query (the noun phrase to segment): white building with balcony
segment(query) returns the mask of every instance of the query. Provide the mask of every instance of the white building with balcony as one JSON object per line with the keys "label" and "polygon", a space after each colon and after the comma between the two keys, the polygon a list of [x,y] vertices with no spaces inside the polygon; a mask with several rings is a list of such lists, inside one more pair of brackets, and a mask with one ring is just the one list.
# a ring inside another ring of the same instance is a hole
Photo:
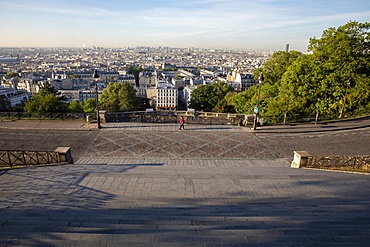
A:
{"label": "white building with balcony", "polygon": [[156,88],[156,109],[160,110],[176,110],[178,105],[178,88],[175,86],[169,83],[158,83],[157,87]]}

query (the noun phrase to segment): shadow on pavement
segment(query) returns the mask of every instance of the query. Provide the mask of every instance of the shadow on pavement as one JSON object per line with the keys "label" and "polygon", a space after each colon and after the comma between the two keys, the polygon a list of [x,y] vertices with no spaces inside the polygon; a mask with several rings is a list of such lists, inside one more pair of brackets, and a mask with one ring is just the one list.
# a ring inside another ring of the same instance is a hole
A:
{"label": "shadow on pavement", "polygon": [[[351,246],[366,246],[370,239],[370,213],[368,188],[369,182],[366,177],[347,174],[357,180],[348,183],[336,178],[341,176],[335,174],[329,179],[324,176],[306,177],[303,173],[289,176],[295,180],[291,183],[285,184],[280,180],[285,174],[261,182],[255,175],[248,180],[255,188],[236,194],[230,193],[208,198],[180,197],[152,197],[120,196],[118,191],[127,189],[123,180],[127,171],[143,166],[164,166],[160,163],[123,164],[105,164],[83,165],[84,169],[77,169],[72,165],[65,169],[58,170],[58,166],[48,167],[28,168],[28,172],[12,170],[1,174],[0,244],[7,246],[155,246],[242,246],[248,243],[254,246],[292,246],[343,246],[337,243],[345,243]],[[115,193],[108,192],[114,189],[112,185],[105,187],[103,183],[112,178],[118,178],[120,182]],[[277,188],[286,192],[286,196],[277,196],[273,193]],[[99,182],[104,190],[93,189]]]}
{"label": "shadow on pavement", "polygon": [[[64,245],[77,246],[121,246],[125,245],[136,246],[148,246],[168,244],[174,246],[201,246],[205,244],[212,246],[238,246],[248,243],[254,246],[263,246],[280,243],[280,246],[316,246],[337,246],[336,244],[345,242],[352,246],[366,246],[370,238],[368,230],[370,223],[370,214],[367,202],[359,198],[355,201],[335,198],[316,199],[304,198],[296,199],[290,198],[242,199],[238,200],[182,198],[173,200],[152,198],[145,201],[125,198],[116,202],[114,208],[109,208],[109,203],[114,200],[113,196],[94,191],[91,198],[79,197],[75,199],[53,196],[54,201],[69,201],[56,208],[54,203],[44,199],[48,195],[32,196],[32,205],[24,207],[20,202],[0,211],[2,227],[0,243],[9,246],[60,246]],[[82,205],[85,200],[95,202]],[[72,201],[75,205],[67,206]]]}

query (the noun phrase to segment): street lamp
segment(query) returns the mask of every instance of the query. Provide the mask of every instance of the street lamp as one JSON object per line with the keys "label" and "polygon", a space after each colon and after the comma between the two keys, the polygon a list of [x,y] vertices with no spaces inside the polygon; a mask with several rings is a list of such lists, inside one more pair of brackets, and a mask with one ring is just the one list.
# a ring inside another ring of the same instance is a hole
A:
{"label": "street lamp", "polygon": [[97,121],[98,129],[101,129],[102,128],[100,122],[99,106],[98,101],[98,86],[99,76],[96,69],[95,71],[94,69],[93,79],[95,82],[95,95],[96,105],[97,117]]}
{"label": "street lamp", "polygon": [[257,125],[257,121],[259,110],[258,108],[259,104],[259,100],[261,84],[263,83],[264,77],[262,71],[258,79],[259,81],[258,92],[257,96],[257,100],[256,105],[254,109],[255,115],[253,126],[253,130],[256,130]]}
{"label": "street lamp", "polygon": [[338,118],[341,118],[343,116],[345,107],[346,100],[348,92],[348,90],[350,86],[352,81],[350,77],[347,82],[347,85],[343,101],[343,103],[342,107],[341,112]]}

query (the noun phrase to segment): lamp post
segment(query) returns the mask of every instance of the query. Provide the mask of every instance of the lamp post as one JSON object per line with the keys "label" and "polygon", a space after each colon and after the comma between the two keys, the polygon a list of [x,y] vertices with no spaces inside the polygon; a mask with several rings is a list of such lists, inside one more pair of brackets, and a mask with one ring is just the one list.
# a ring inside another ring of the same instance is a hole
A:
{"label": "lamp post", "polygon": [[95,95],[96,105],[97,117],[97,121],[98,129],[101,129],[102,128],[100,122],[99,106],[98,101],[98,86],[99,76],[96,69],[95,71],[94,69],[93,79],[95,83]]}
{"label": "lamp post", "polygon": [[256,130],[257,124],[257,120],[259,112],[258,105],[259,107],[259,100],[261,84],[263,83],[264,77],[262,71],[258,79],[259,81],[259,85],[258,89],[257,100],[255,108],[254,107],[255,116],[253,124],[253,130]]}
{"label": "lamp post", "polygon": [[350,86],[351,82],[351,78],[349,78],[347,82],[347,85],[343,101],[343,103],[342,107],[341,112],[338,118],[341,118],[343,116],[345,107],[346,100],[348,92],[348,90]]}

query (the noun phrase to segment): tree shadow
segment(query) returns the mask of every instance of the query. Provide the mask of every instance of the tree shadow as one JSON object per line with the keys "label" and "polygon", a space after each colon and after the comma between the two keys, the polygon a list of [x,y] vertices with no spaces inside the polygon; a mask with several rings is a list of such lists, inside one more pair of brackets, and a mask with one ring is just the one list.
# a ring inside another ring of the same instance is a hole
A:
{"label": "tree shadow", "polygon": [[336,244],[347,242],[350,246],[367,246],[369,238],[370,215],[368,204],[362,202],[355,204],[347,200],[323,199],[319,201],[301,200],[286,198],[259,200],[234,200],[222,202],[218,199],[205,201],[201,199],[170,200],[162,205],[142,206],[133,206],[140,203],[129,200],[122,202],[122,208],[104,208],[103,202],[109,198],[104,198],[99,207],[90,204],[91,208],[72,207],[61,210],[51,209],[36,199],[34,208],[13,208],[0,212],[2,221],[1,243],[12,245],[43,246],[49,245],[55,246],[68,244],[98,246],[119,246],[139,244],[147,246],[158,244],[171,244],[179,246],[185,245],[224,246],[237,246],[249,243],[258,246],[344,246]]}
{"label": "tree shadow", "polygon": [[[165,196],[161,197],[149,196],[145,197],[129,196],[122,197],[104,190],[89,189],[84,191],[93,178],[87,181],[91,174],[97,174],[102,177],[109,172],[110,177],[118,176],[142,166],[162,166],[162,163],[126,164],[118,164],[104,165],[83,165],[84,169],[66,166],[31,169],[21,174],[16,171],[8,171],[1,181],[0,236],[0,244],[7,246],[60,246],[64,245],[77,246],[367,246],[370,239],[370,208],[369,181],[366,177],[348,174],[348,178],[357,178],[344,183],[343,176],[335,174],[329,179],[321,172],[316,172],[317,178],[307,179],[300,173],[294,173],[296,181],[292,184],[299,193],[289,193],[285,196],[273,195],[271,191],[278,183],[273,181],[269,184],[260,184],[258,189],[272,194],[257,194],[255,190],[225,194],[210,198],[183,197],[179,198]],[[333,191],[325,196],[314,189],[320,187],[324,191]]]}

